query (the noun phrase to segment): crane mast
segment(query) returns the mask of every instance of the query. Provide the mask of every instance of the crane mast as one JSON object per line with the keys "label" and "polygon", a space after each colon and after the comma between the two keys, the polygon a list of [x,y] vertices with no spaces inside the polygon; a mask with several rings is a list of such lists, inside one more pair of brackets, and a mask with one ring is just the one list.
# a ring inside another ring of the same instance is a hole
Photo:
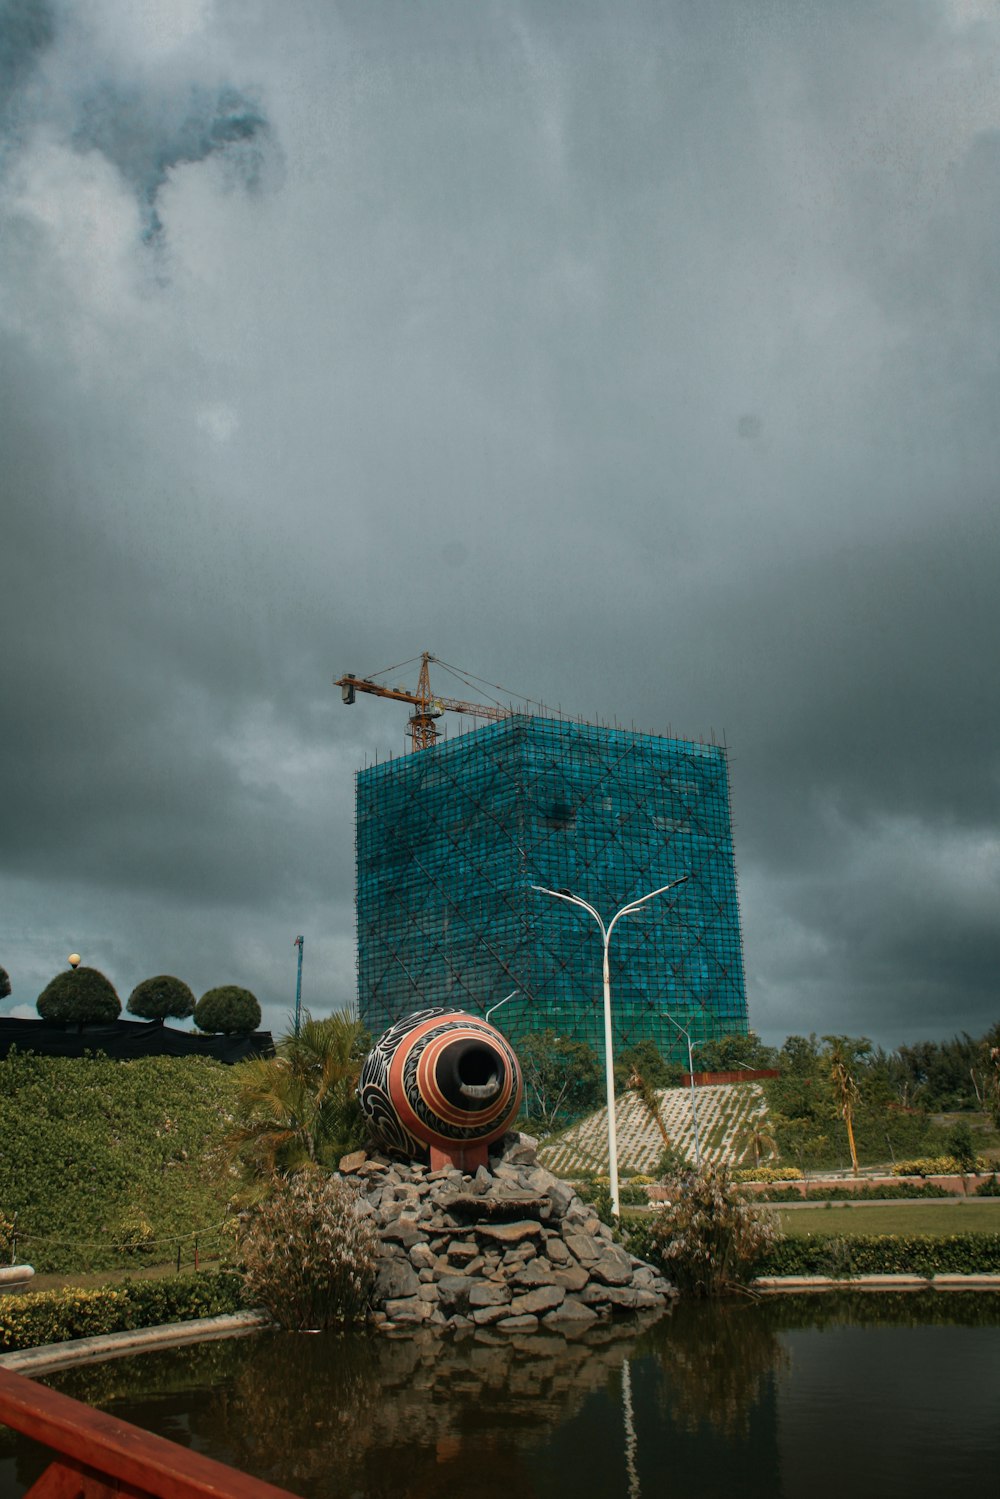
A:
{"label": "crane mast", "polygon": [[411,738],[413,750],[425,749],[433,745],[439,736],[436,720],[446,712],[455,712],[496,722],[509,717],[511,709],[434,695],[430,687],[429,664],[436,658],[428,652],[423,652],[416,690],[412,693],[402,688],[389,688],[368,678],[349,673],[334,681],[334,685],[341,687],[342,701],[346,704],[354,703],[357,693],[361,692],[410,704],[415,710],[410,716],[407,731]]}

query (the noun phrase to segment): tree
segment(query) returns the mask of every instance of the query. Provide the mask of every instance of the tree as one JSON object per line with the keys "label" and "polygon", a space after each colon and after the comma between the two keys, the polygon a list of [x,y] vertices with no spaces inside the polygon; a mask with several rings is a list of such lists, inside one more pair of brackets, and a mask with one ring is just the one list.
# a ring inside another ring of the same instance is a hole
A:
{"label": "tree", "polygon": [[204,1032],[232,1035],[248,1034],[260,1026],[261,1010],[258,1001],[250,991],[235,985],[215,987],[205,993],[194,1008],[193,1015],[196,1026]]}
{"label": "tree", "polygon": [[266,1181],[276,1173],[285,1175],[319,1166],[333,1166],[344,1152],[363,1144],[368,1131],[355,1092],[371,1038],[360,1022],[344,1011],[316,1021],[307,1011],[298,1036],[290,1035],[279,1040],[276,1058],[248,1060],[237,1067],[240,1096],[238,1125],[230,1140],[231,1149],[252,1179]]}
{"label": "tree", "polygon": [[186,983],[171,975],[158,975],[143,981],[133,989],[126,1006],[128,1012],[141,1019],[163,1023],[166,1018],[185,1019],[194,1013],[196,1003],[194,995]]}
{"label": "tree", "polygon": [[844,1036],[825,1036],[823,1040],[827,1048],[826,1057],[837,1109],[845,1124],[851,1158],[853,1176],[858,1176],[859,1166],[853,1127],[854,1113],[859,1100],[859,1090],[855,1075],[858,1062],[871,1051],[871,1043],[865,1038],[857,1039]]}
{"label": "tree", "polygon": [[778,1156],[778,1147],[774,1135],[769,1129],[766,1115],[757,1114],[751,1117],[737,1134],[733,1142],[734,1151],[738,1159],[744,1159],[748,1154],[752,1154],[754,1167],[759,1167],[765,1155],[772,1159]]}
{"label": "tree", "polygon": [[516,1048],[525,1084],[524,1113],[544,1130],[552,1131],[558,1118],[566,1122],[598,1106],[604,1095],[601,1065],[595,1050],[586,1043],[557,1035],[552,1029],[528,1035]]}
{"label": "tree", "polygon": [[947,1137],[948,1150],[958,1164],[963,1175],[975,1172],[977,1163],[977,1154],[970,1126],[967,1120],[961,1119],[953,1126]]}
{"label": "tree", "polygon": [[637,1073],[652,1089],[679,1086],[686,1070],[680,1065],[667,1061],[651,1038],[645,1038],[618,1053],[615,1066],[616,1090],[633,1086],[629,1079]]}
{"label": "tree", "polygon": [[697,1046],[696,1070],[709,1071],[759,1070],[775,1068],[777,1057],[774,1048],[765,1045],[753,1031],[745,1035],[741,1034],[728,1035],[701,1043]]}
{"label": "tree", "polygon": [[12,991],[9,976],[6,970],[0,967],[0,1000],[9,996]]}
{"label": "tree", "polygon": [[110,1023],[119,1017],[121,1005],[113,984],[99,971],[89,967],[78,967],[58,973],[40,994],[36,1003],[39,1014],[43,1019],[65,1023],[88,1024]]}

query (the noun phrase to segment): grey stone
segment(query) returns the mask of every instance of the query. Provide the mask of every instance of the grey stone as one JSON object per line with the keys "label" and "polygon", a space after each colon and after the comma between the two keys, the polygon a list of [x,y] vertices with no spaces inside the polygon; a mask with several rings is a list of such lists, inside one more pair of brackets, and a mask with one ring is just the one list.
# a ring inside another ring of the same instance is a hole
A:
{"label": "grey stone", "polygon": [[546,1240],[545,1249],[546,1255],[554,1265],[566,1265],[570,1263],[571,1257],[569,1251],[561,1238],[553,1236]]}
{"label": "grey stone", "polygon": [[379,1237],[385,1243],[397,1243],[407,1250],[411,1250],[415,1244],[427,1242],[427,1235],[415,1226],[412,1221],[400,1219],[393,1223],[388,1224],[379,1230]]}
{"label": "grey stone", "polygon": [[391,1321],[398,1323],[421,1323],[427,1320],[432,1309],[429,1304],[420,1300],[416,1297],[403,1299],[386,1302],[385,1309],[386,1314]]}
{"label": "grey stone", "polygon": [[543,1319],[545,1326],[554,1326],[573,1325],[579,1327],[587,1326],[597,1321],[597,1312],[574,1297],[568,1295],[563,1303],[546,1313]]}
{"label": "grey stone", "polygon": [[477,1223],[475,1231],[478,1238],[504,1245],[518,1244],[527,1238],[536,1238],[541,1236],[541,1225],[535,1220],[522,1220],[505,1223]]}
{"label": "grey stone", "polygon": [[608,1306],[620,1310],[635,1310],[640,1306],[639,1298],[653,1293],[634,1291],[627,1288],[592,1283],[579,1293],[579,1300],[588,1306]]}
{"label": "grey stone", "polygon": [[435,1257],[428,1243],[422,1242],[413,1245],[409,1252],[410,1263],[418,1270],[428,1269],[433,1266]]}
{"label": "grey stone", "polygon": [[396,1298],[416,1296],[420,1284],[417,1274],[406,1259],[383,1259],[380,1263],[373,1294],[376,1301],[383,1302]]}
{"label": "grey stone", "polygon": [[439,1302],[441,1294],[439,1287],[435,1284],[421,1284],[418,1290],[418,1297],[423,1301],[434,1303]]}
{"label": "grey stone", "polygon": [[454,1240],[447,1248],[447,1258],[453,1264],[466,1265],[478,1256],[479,1252],[476,1244],[461,1240]]}
{"label": "grey stone", "polygon": [[510,1277],[510,1284],[527,1289],[542,1286],[549,1286],[557,1284],[556,1272],[546,1259],[536,1258],[516,1270]]}
{"label": "grey stone", "polygon": [[561,1221],[571,1209],[575,1200],[575,1195],[565,1183],[555,1181],[545,1189],[545,1193],[552,1206],[552,1217],[557,1221]]}
{"label": "grey stone", "polygon": [[472,1320],[477,1327],[487,1326],[507,1316],[509,1308],[506,1304],[496,1306],[485,1306],[474,1309],[471,1313]]}
{"label": "grey stone", "polygon": [[562,1286],[542,1286],[513,1298],[510,1305],[512,1315],[530,1314],[540,1314],[562,1304],[567,1294]]}
{"label": "grey stone", "polygon": [[585,1205],[570,1207],[565,1215],[567,1229],[575,1233],[594,1234],[601,1224],[601,1220],[595,1212]]}
{"label": "grey stone", "polygon": [[441,1301],[456,1310],[464,1311],[468,1308],[471,1291],[476,1282],[468,1277],[455,1275],[445,1275],[440,1277],[436,1283],[440,1294]]}
{"label": "grey stone", "polygon": [[504,1253],[502,1262],[504,1267],[509,1269],[521,1266],[537,1256],[537,1249],[531,1240],[526,1242]]}
{"label": "grey stone", "polygon": [[590,1235],[577,1232],[565,1233],[565,1242],[568,1249],[577,1261],[586,1266],[593,1264],[601,1254],[602,1246]]}
{"label": "grey stone", "polygon": [[603,1251],[595,1261],[588,1267],[592,1278],[610,1286],[623,1286],[631,1283],[633,1272],[629,1257],[623,1250],[613,1244],[604,1247]]}
{"label": "grey stone", "polygon": [[506,1332],[514,1332],[527,1330],[538,1326],[538,1316],[531,1314],[521,1313],[501,1319],[495,1324],[498,1330]]}
{"label": "grey stone", "polygon": [[581,1265],[575,1262],[570,1262],[565,1265],[556,1267],[553,1273],[554,1283],[563,1286],[568,1292],[577,1292],[587,1285],[589,1278],[587,1270]]}
{"label": "grey stone", "polygon": [[500,1181],[507,1181],[519,1186],[520,1173],[516,1166],[501,1163],[495,1168],[494,1173],[495,1178]]}
{"label": "grey stone", "polygon": [[469,1292],[468,1303],[471,1307],[506,1305],[512,1300],[511,1292],[508,1286],[498,1283],[482,1281],[473,1283]]}

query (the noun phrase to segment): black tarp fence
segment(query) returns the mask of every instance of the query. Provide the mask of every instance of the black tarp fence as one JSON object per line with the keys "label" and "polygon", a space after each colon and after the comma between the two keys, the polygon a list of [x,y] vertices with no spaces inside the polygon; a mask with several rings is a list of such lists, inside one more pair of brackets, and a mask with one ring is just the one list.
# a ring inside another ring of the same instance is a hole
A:
{"label": "black tarp fence", "polygon": [[271,1032],[259,1031],[244,1035],[205,1035],[177,1029],[155,1022],[117,1020],[108,1024],[80,1025],[0,1016],[0,1059],[5,1058],[11,1049],[49,1056],[77,1057],[100,1052],[111,1058],[125,1061],[148,1056],[204,1056],[226,1064],[233,1064],[249,1058],[273,1056],[275,1048]]}

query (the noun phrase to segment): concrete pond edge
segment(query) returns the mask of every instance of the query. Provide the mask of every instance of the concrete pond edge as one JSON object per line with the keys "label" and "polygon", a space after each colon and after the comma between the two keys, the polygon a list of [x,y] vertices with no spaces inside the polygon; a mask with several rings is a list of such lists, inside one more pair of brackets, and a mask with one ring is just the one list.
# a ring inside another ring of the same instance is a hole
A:
{"label": "concrete pond edge", "polygon": [[[160,1349],[251,1335],[275,1325],[264,1310],[247,1311],[83,1338],[0,1354],[0,1367],[30,1377],[41,1376],[58,1369]],[[838,1278],[822,1276],[763,1277],[752,1282],[752,1289],[762,1295],[816,1293],[849,1289],[877,1292],[935,1290],[940,1291],[1000,1291],[1000,1274],[919,1276],[900,1273]]]}
{"label": "concrete pond edge", "polygon": [[160,1349],[249,1335],[273,1325],[267,1313],[261,1310],[249,1310],[235,1313],[88,1337],[13,1351],[0,1356],[0,1367],[29,1377],[46,1374],[57,1369]]}

